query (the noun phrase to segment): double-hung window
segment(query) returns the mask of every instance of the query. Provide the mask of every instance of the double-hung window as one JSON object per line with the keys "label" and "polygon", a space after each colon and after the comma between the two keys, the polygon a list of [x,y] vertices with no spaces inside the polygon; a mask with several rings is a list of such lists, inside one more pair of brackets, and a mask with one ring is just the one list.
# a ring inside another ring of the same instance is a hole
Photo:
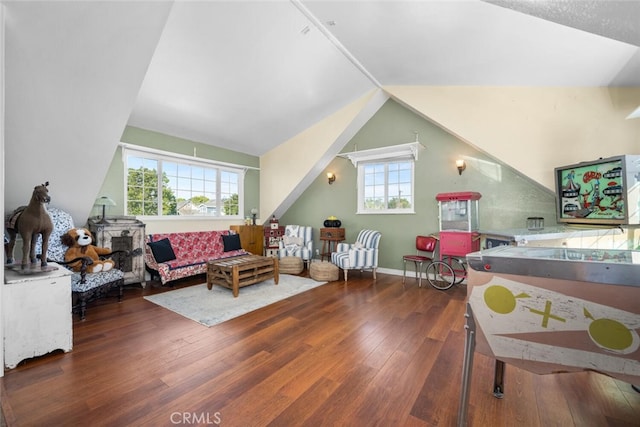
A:
{"label": "double-hung window", "polygon": [[358,213],[414,213],[414,160],[391,160],[362,163],[358,163]]}
{"label": "double-hung window", "polygon": [[346,153],[338,155],[349,159],[357,169],[357,213],[362,214],[375,213],[379,214],[408,213],[415,213],[414,202],[414,167],[420,150],[424,148],[417,140],[416,134],[416,142]]}
{"label": "double-hung window", "polygon": [[201,159],[150,150],[137,150],[124,147],[123,152],[125,163],[125,182],[126,214],[140,216],[181,217],[223,217],[227,218],[240,217],[239,213],[243,212],[242,197],[244,182],[244,169]]}

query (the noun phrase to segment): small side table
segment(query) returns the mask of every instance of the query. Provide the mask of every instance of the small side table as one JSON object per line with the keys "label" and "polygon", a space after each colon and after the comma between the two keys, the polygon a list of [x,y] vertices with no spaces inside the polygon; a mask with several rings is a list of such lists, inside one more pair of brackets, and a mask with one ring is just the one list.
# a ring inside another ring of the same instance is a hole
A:
{"label": "small side table", "polygon": [[337,244],[345,240],[345,228],[320,228],[320,241],[322,241],[321,261],[323,261],[325,256],[330,260],[331,258],[331,253],[335,251]]}

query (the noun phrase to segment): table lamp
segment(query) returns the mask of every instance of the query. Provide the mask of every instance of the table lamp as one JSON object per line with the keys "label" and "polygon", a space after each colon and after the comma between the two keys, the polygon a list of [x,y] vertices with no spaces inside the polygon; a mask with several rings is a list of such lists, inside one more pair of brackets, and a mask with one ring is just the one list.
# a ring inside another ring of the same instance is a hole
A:
{"label": "table lamp", "polygon": [[107,206],[116,206],[116,203],[110,198],[106,196],[102,196],[97,199],[96,200],[95,205],[102,206],[102,217],[101,221],[98,222],[100,223],[106,223],[105,216],[106,205]]}

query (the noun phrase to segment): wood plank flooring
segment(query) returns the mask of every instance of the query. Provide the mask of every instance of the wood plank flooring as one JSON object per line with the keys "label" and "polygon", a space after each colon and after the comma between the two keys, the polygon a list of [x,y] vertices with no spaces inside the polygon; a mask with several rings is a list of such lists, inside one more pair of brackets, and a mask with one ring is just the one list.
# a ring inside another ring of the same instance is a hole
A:
{"label": "wood plank flooring", "polygon": [[[349,282],[336,281],[211,328],[207,328],[143,299],[143,295],[171,290],[149,281],[147,289],[127,289],[122,304],[110,298],[88,308],[86,322],[74,321],[74,348],[69,354],[55,353],[23,362],[0,379],[2,407],[8,426],[163,426],[186,425],[263,426],[455,426],[457,421],[464,342],[464,285],[443,292],[424,285],[420,289],[412,278],[403,286],[399,276],[380,274],[375,282],[369,272],[350,274]],[[640,395],[630,385],[599,374],[586,372],[540,376],[506,365],[505,398],[496,400],[491,393],[494,360],[476,353],[469,402],[469,426],[640,426]],[[204,276],[177,284],[176,288],[204,282]]]}

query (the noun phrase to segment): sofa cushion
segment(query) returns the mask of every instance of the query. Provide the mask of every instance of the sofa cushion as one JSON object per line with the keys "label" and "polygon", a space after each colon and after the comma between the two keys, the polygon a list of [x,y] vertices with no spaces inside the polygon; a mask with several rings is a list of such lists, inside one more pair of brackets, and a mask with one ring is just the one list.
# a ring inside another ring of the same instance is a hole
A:
{"label": "sofa cushion", "polygon": [[177,259],[171,244],[168,238],[165,238],[158,241],[148,243],[155,259],[159,263],[160,263]]}
{"label": "sofa cushion", "polygon": [[239,234],[230,234],[228,235],[222,235],[222,237],[224,248],[224,252],[226,252],[243,249],[242,248]]}

